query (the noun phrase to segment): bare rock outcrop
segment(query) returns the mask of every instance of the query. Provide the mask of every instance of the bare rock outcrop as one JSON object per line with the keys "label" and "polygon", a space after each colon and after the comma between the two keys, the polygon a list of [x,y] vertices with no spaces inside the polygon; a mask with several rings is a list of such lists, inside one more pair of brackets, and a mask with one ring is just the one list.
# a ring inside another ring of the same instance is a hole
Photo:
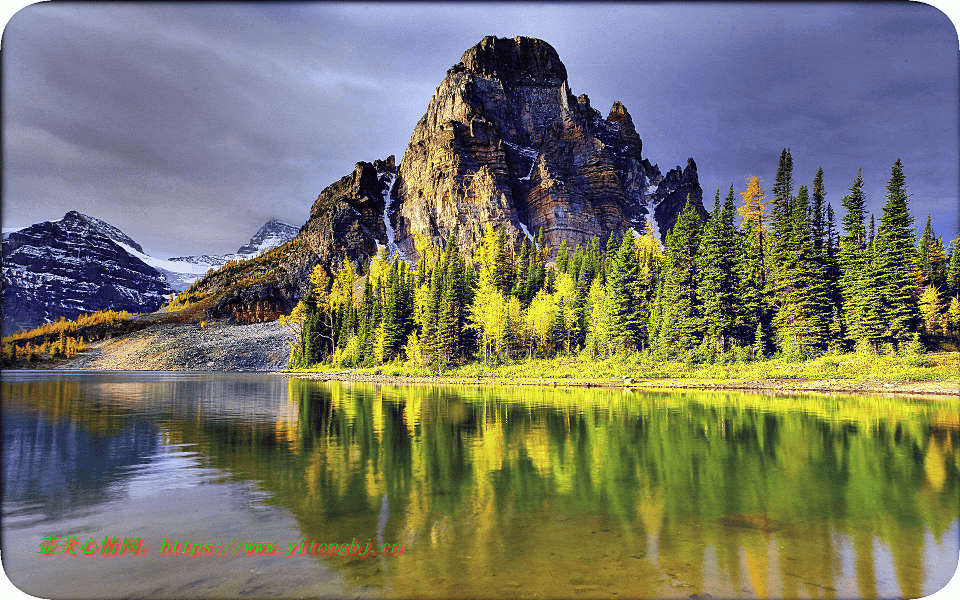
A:
{"label": "bare rock outcrop", "polygon": [[[408,254],[415,254],[414,237],[421,234],[438,245],[452,235],[463,251],[477,247],[487,222],[502,225],[518,244],[522,235],[532,236],[542,227],[547,241],[555,249],[564,238],[571,246],[588,243],[594,235],[604,240],[611,231],[621,234],[631,227],[640,230],[648,214],[648,202],[656,207],[672,227],[678,212],[672,201],[656,205],[674,193],[689,192],[695,205],[703,203],[694,167],[682,173],[675,184],[641,156],[642,143],[626,106],[616,101],[605,118],[591,106],[587,95],[574,96],[567,85],[566,70],[554,49],[544,41],[528,38],[503,39],[490,36],[466,52],[442,82],[413,133],[399,169],[399,181],[395,191],[397,213],[397,244]],[[648,188],[667,180],[668,186],[648,194]]]}

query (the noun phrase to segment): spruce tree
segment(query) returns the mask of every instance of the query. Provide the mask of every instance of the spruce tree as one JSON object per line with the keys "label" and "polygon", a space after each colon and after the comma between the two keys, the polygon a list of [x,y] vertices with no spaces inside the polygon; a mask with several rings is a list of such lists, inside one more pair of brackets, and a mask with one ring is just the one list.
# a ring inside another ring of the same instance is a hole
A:
{"label": "spruce tree", "polygon": [[824,314],[823,306],[829,310],[824,275],[817,273],[809,219],[809,198],[806,186],[801,186],[792,203],[792,218],[789,226],[783,228],[787,236],[781,241],[782,257],[776,289],[774,324],[779,342],[784,349],[798,352],[801,357],[811,349],[824,347],[828,335],[829,313]]}
{"label": "spruce tree", "polygon": [[865,225],[865,201],[862,189],[863,184],[861,167],[848,195],[844,196],[841,202],[846,211],[842,221],[844,235],[839,239],[838,260],[840,271],[840,289],[842,300],[842,316],[846,333],[850,340],[872,339],[870,323],[876,319],[873,313],[877,308],[869,302],[868,293],[873,281],[870,268],[870,249],[868,243],[868,235]]}
{"label": "spruce tree", "polygon": [[820,166],[814,180],[811,197],[810,210],[810,224],[814,255],[819,256],[825,254],[827,243],[827,222],[825,192],[823,181],[823,170]]}
{"label": "spruce tree", "polygon": [[638,282],[638,266],[633,250],[633,241],[631,236],[625,236],[616,252],[607,256],[607,280],[605,288],[604,307],[609,333],[609,342],[613,352],[638,350],[640,344],[640,332],[641,326],[637,310],[639,297]]}
{"label": "spruce tree", "polygon": [[922,275],[922,283],[927,285],[932,284],[934,278],[932,265],[930,259],[930,254],[934,241],[931,224],[931,218],[929,214],[928,216],[925,227],[917,248],[919,270]]}
{"label": "spruce tree", "polygon": [[709,220],[704,227],[698,251],[697,262],[698,277],[697,294],[703,309],[703,321],[705,333],[714,354],[726,352],[734,333],[735,311],[737,287],[735,268],[736,243],[734,225],[734,194],[732,185],[722,209],[719,203],[719,191],[718,189],[713,211]]}
{"label": "spruce tree", "polygon": [[567,273],[570,259],[569,249],[567,239],[562,240],[558,250],[556,261],[557,269],[560,273]]}
{"label": "spruce tree", "polygon": [[875,285],[879,291],[886,324],[885,336],[889,341],[907,342],[916,330],[919,318],[917,306],[918,291],[916,281],[917,259],[912,225],[913,219],[908,210],[904,176],[901,161],[897,159],[887,186],[887,202],[884,207],[880,226],[874,241]]}
{"label": "spruce tree", "polygon": [[689,196],[685,207],[668,237],[666,256],[667,261],[664,268],[663,324],[659,334],[661,338],[661,346],[671,354],[675,354],[698,347],[702,339],[702,310],[697,293],[697,254],[702,233],[702,224],[699,216],[690,203]]}
{"label": "spruce tree", "polygon": [[769,282],[775,290],[779,284],[781,267],[786,259],[785,255],[787,240],[790,236],[794,217],[791,208],[792,204],[793,176],[792,178],[793,164],[789,149],[784,148],[781,154],[775,182],[772,189],[773,199],[773,206],[770,217],[771,224],[767,250],[770,256],[770,260],[767,266],[770,275]]}
{"label": "spruce tree", "polygon": [[948,259],[948,266],[946,270],[946,283],[947,293],[952,297],[960,296],[960,237],[953,239],[950,245],[950,251]]}

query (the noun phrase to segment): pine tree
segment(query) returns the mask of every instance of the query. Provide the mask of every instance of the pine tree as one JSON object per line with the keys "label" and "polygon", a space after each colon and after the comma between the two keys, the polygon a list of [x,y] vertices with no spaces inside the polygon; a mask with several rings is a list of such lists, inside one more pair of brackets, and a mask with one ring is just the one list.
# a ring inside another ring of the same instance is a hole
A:
{"label": "pine tree", "polygon": [[846,332],[851,340],[874,339],[875,333],[867,325],[875,320],[873,313],[879,308],[869,303],[868,288],[874,283],[870,271],[870,254],[867,231],[864,224],[865,214],[865,201],[862,190],[862,168],[848,193],[841,201],[846,211],[842,223],[845,234],[839,241],[838,258],[840,270],[840,288],[843,305],[842,313]]}
{"label": "pine tree", "polygon": [[917,308],[916,262],[915,240],[912,227],[913,219],[909,214],[902,163],[898,158],[892,169],[891,178],[887,186],[887,202],[884,207],[880,226],[874,241],[874,257],[876,272],[874,284],[879,291],[887,328],[884,336],[890,341],[907,342],[916,328],[919,316]]}
{"label": "pine tree", "polygon": [[709,220],[704,227],[698,251],[697,264],[698,276],[697,293],[699,300],[703,307],[703,317],[705,333],[714,353],[722,353],[726,351],[734,334],[735,313],[737,286],[735,269],[736,247],[734,224],[734,192],[732,184],[722,209],[719,203],[719,189],[717,192],[714,209]]}
{"label": "pine tree", "polygon": [[512,290],[512,294],[521,300],[523,307],[528,304],[530,297],[528,294],[530,262],[530,255],[531,253],[527,238],[523,237],[521,245],[518,267],[516,273]]}
{"label": "pine tree", "polygon": [[770,283],[776,288],[778,284],[780,269],[785,260],[785,249],[786,241],[790,236],[794,218],[791,208],[792,200],[793,180],[792,176],[793,164],[789,149],[784,148],[781,154],[775,182],[772,189],[773,199],[773,207],[771,211],[771,223],[769,241],[767,250],[770,256],[768,265]]}
{"label": "pine tree", "polygon": [[922,276],[920,282],[921,285],[927,285],[932,284],[934,278],[933,269],[930,259],[930,253],[934,240],[931,224],[931,218],[929,214],[928,216],[925,227],[917,247],[918,263],[919,271]]}
{"label": "pine tree", "polygon": [[950,251],[948,261],[948,266],[946,270],[946,287],[948,295],[953,296],[960,296],[960,237],[953,239],[950,245]]}
{"label": "pine tree", "polygon": [[[735,336],[744,342],[756,340],[756,331],[765,332],[769,326],[769,310],[766,292],[766,275],[764,246],[765,230],[763,226],[765,214],[764,192],[756,177],[749,179],[747,192],[742,193],[744,204],[738,210],[745,219],[737,231],[735,271],[736,271],[738,308],[735,324]],[[766,344],[766,332],[761,337],[761,343]]]}
{"label": "pine tree", "polygon": [[568,243],[566,239],[562,240],[558,250],[556,262],[557,268],[560,273],[567,273],[570,259]]}
{"label": "pine tree", "polygon": [[697,294],[698,275],[696,266],[702,228],[700,217],[691,205],[688,197],[686,205],[673,229],[668,236],[666,254],[666,263],[664,267],[663,320],[659,343],[668,353],[675,354],[697,347],[702,339],[702,310]]}
{"label": "pine tree", "polygon": [[813,247],[814,256],[821,256],[826,253],[827,239],[827,222],[825,192],[823,181],[823,170],[820,166],[814,180],[811,197],[810,210],[810,222]]}
{"label": "pine tree", "polygon": [[932,278],[931,283],[940,290],[945,290],[947,283],[947,258],[943,242],[941,238],[935,238],[929,249],[929,258],[931,274]]}
{"label": "pine tree", "polygon": [[824,347],[828,335],[829,315],[823,315],[822,306],[827,306],[825,281],[816,277],[816,258],[814,254],[809,220],[809,199],[806,186],[800,186],[797,197],[791,202],[792,220],[783,226],[784,237],[780,243],[782,262],[778,271],[779,275],[775,287],[775,308],[774,324],[779,342],[784,349],[798,352],[802,357],[811,349]]}
{"label": "pine tree", "polygon": [[604,302],[605,312],[609,333],[609,341],[614,352],[637,350],[641,346],[640,334],[641,326],[638,314],[638,308],[640,292],[638,288],[638,266],[633,250],[633,241],[631,236],[625,236],[614,254],[608,254],[607,259],[608,263]]}

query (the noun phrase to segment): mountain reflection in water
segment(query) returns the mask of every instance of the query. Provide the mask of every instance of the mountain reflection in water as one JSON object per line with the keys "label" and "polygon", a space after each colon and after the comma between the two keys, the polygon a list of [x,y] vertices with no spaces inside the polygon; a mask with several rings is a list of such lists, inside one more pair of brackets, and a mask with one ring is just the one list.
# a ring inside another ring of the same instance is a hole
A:
{"label": "mountain reflection in water", "polygon": [[[706,392],[632,393],[619,390],[547,388],[376,386],[249,374],[46,373],[3,373],[3,556],[12,580],[28,591],[56,592],[23,584],[41,579],[53,563],[96,587],[96,565],[85,559],[36,557],[39,536],[76,531],[82,537],[134,497],[142,508],[127,508],[128,518],[158,550],[161,537],[217,536],[214,542],[257,530],[284,549],[295,541],[403,544],[404,554],[371,559],[298,556],[299,579],[287,573],[294,558],[191,558],[194,575],[156,575],[152,586],[130,589],[161,596],[216,595],[232,590],[289,596],[321,571],[333,590],[402,597],[688,597],[702,593],[718,597],[921,597],[948,582],[956,565],[960,487],[960,427],[956,403],[870,397],[786,396]],[[179,495],[198,499],[173,511],[154,508]],[[142,564],[160,568],[173,559],[151,554]],[[255,561],[257,586],[244,579]],[[115,588],[107,596],[137,595]]]}

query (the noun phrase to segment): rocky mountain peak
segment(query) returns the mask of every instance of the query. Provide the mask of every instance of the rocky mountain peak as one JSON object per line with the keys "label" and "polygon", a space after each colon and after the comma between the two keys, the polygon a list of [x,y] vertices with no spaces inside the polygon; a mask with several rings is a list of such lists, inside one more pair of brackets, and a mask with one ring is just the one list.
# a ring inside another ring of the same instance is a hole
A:
{"label": "rocky mountain peak", "polygon": [[86,215],[74,210],[67,212],[63,218],[58,222],[62,230],[75,233],[79,235],[86,233],[95,232],[99,235],[130,247],[138,252],[143,253],[142,247],[135,241],[117,228],[99,219]]}
{"label": "rocky mountain peak", "polygon": [[236,254],[241,255],[254,255],[280,245],[293,238],[298,233],[299,228],[293,225],[275,219],[271,219],[259,229],[249,242],[238,249]]}
{"label": "rocky mountain peak", "polygon": [[538,39],[525,37],[505,38],[487,36],[479,43],[465,52],[458,64],[451,68],[451,72],[463,71],[484,77],[497,79],[508,84],[558,86],[567,79],[566,69],[555,50],[550,44]]}
{"label": "rocky mountain peak", "polygon": [[[612,230],[621,234],[631,227],[639,228],[647,216],[648,188],[663,179],[658,169],[641,156],[642,142],[626,106],[615,101],[606,120],[591,105],[587,95],[573,96],[566,81],[566,70],[555,50],[544,41],[521,37],[510,39],[487,37],[464,54],[460,62],[449,70],[415,129],[401,163],[395,192],[397,244],[408,255],[415,255],[414,235],[424,236],[439,247],[451,235],[465,252],[478,245],[487,223],[501,224],[518,246],[522,237],[532,238],[541,227],[553,249],[565,240],[572,246],[589,243],[594,235],[604,240]],[[672,210],[670,202],[663,209]]]}
{"label": "rocky mountain peak", "polygon": [[73,319],[80,314],[106,309],[146,312],[157,310],[171,290],[161,272],[130,253],[142,253],[141,246],[113,225],[75,211],[71,211],[59,220],[41,222],[9,234],[2,242],[2,259],[3,335],[21,328],[29,329],[62,317]]}

